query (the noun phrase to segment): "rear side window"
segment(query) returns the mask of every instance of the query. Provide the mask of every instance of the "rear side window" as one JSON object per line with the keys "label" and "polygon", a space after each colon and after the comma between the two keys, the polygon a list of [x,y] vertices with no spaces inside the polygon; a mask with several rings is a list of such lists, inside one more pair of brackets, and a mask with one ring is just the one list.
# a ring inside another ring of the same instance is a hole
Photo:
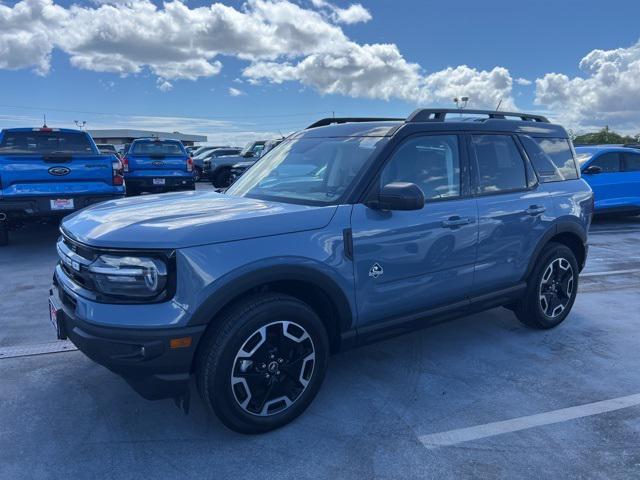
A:
{"label": "rear side window", "polygon": [[640,171],[640,153],[625,153],[623,157],[624,167],[624,171]]}
{"label": "rear side window", "polygon": [[473,135],[472,139],[477,161],[477,165],[479,184],[479,193],[493,193],[523,189],[527,188],[527,179],[524,161],[512,137],[507,135]]}
{"label": "rear side window", "polygon": [[611,152],[609,153],[605,153],[599,156],[591,162],[590,166],[596,166],[601,168],[603,173],[611,173],[620,172],[620,167],[621,155],[616,152]]}
{"label": "rear side window", "polygon": [[92,143],[87,135],[79,132],[37,131],[5,131],[0,142],[0,154],[47,154],[51,155],[60,154],[93,154],[95,153]]}
{"label": "rear side window", "polygon": [[540,178],[541,182],[551,182],[578,179],[578,172],[570,144],[567,139],[559,138],[534,138],[523,136],[521,138],[532,163]]}
{"label": "rear side window", "polygon": [[175,142],[166,142],[158,141],[156,142],[137,142],[132,145],[131,153],[135,155],[163,156],[184,155],[183,149],[181,145]]}

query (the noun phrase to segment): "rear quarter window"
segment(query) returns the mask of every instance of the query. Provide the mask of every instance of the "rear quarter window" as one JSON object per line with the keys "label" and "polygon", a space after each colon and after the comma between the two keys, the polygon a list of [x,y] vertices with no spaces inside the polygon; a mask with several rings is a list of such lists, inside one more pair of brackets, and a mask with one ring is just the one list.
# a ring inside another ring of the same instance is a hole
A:
{"label": "rear quarter window", "polygon": [[571,145],[568,139],[558,138],[538,138],[523,136],[521,138],[532,163],[540,178],[540,182],[551,182],[577,179],[579,176]]}

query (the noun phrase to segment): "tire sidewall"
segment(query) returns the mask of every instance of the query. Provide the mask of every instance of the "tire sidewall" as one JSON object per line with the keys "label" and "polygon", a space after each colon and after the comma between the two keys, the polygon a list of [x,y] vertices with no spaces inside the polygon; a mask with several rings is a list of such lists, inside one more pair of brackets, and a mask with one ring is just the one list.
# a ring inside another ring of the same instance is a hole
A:
{"label": "tire sidewall", "polygon": [[[327,335],[321,321],[313,311],[300,302],[283,300],[264,303],[236,318],[237,326],[222,346],[215,367],[209,371],[209,376],[206,380],[207,394],[214,412],[223,423],[234,430],[244,433],[257,433],[271,430],[289,423],[306,409],[316,395],[322,383],[327,365],[329,348]],[[311,337],[314,344],[316,358],[312,377],[307,387],[291,406],[282,412],[266,417],[260,417],[244,411],[237,402],[231,387],[231,371],[236,355],[246,340],[261,327],[270,323],[282,320],[292,321],[303,327]]]}

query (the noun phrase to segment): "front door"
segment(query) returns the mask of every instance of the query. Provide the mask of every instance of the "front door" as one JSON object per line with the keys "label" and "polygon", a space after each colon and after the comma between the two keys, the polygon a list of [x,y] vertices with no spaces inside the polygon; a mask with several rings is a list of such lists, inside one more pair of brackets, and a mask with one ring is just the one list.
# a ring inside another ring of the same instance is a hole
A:
{"label": "front door", "polygon": [[375,181],[374,192],[390,182],[411,182],[419,186],[425,195],[426,203],[422,209],[413,211],[381,211],[359,204],[354,206],[351,223],[353,236],[356,291],[360,333],[374,330],[384,322],[393,325],[407,315],[416,314],[439,306],[465,301],[472,284],[478,234],[476,200],[466,196],[464,187],[466,156],[461,154],[460,139],[457,135],[421,135],[409,137],[394,152]]}

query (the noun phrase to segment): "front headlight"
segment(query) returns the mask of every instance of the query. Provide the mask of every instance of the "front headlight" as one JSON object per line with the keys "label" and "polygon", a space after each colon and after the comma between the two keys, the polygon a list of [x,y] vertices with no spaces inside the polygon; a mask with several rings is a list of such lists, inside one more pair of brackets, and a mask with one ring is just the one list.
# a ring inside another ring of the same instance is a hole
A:
{"label": "front headlight", "polygon": [[117,256],[109,254],[102,254],[88,268],[97,290],[104,295],[129,297],[139,299],[150,299],[156,297],[163,292],[167,284],[167,264],[162,260],[157,258],[129,256]]}

